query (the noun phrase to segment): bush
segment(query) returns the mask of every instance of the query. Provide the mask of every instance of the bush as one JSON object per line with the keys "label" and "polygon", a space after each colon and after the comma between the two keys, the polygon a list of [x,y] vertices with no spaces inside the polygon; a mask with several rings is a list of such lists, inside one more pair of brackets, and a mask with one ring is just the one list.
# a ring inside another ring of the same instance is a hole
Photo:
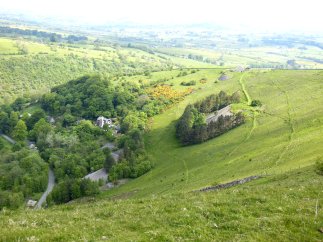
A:
{"label": "bush", "polygon": [[183,82],[185,81],[181,82],[182,87],[183,86],[192,86],[196,85],[196,81],[192,80],[188,82]]}
{"label": "bush", "polygon": [[319,160],[316,164],[315,168],[317,173],[317,174],[322,175],[323,175],[323,161],[319,162]]}
{"label": "bush", "polygon": [[260,100],[252,100],[251,105],[253,107],[255,107],[260,106],[258,107],[262,106],[262,104]]}
{"label": "bush", "polygon": [[1,138],[0,140],[0,150],[2,150],[3,149],[5,145],[4,146],[4,142]]}

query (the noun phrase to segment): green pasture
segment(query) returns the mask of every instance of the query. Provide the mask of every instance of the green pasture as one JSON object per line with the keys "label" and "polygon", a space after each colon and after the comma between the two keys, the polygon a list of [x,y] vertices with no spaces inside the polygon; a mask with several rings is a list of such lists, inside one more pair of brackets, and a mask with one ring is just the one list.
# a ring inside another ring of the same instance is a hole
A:
{"label": "green pasture", "polygon": [[[147,174],[119,188],[110,191],[105,195],[119,194],[135,190],[134,196],[138,197],[165,194],[181,191],[189,191],[221,182],[231,181],[237,178],[260,174],[279,174],[294,169],[311,165],[317,161],[323,153],[322,127],[323,121],[323,111],[320,106],[322,102],[323,75],[322,71],[251,71],[245,74],[235,73],[232,79],[215,83],[212,80],[219,76],[221,70],[202,70],[194,74],[171,80],[175,88],[185,88],[178,85],[181,80],[188,80],[194,76],[206,77],[210,80],[205,84],[199,84],[195,87],[195,91],[184,100],[153,119],[152,129],[146,136],[146,147],[151,159],[155,164],[155,168]],[[175,137],[175,123],[188,103],[192,103],[206,96],[223,90],[229,92],[240,91],[242,99],[244,96],[240,80],[241,76],[246,90],[251,99],[258,99],[264,104],[260,110],[250,108],[245,100],[243,105],[237,105],[233,108],[244,110],[247,120],[245,124],[219,137],[202,144],[182,148]]]}
{"label": "green pasture", "polygon": [[6,38],[0,38],[0,55],[17,54],[18,52],[18,48],[16,46],[14,41],[10,39]]}
{"label": "green pasture", "polygon": [[[21,209],[16,211],[5,210],[1,212],[0,223],[0,240],[5,241],[128,241],[264,241],[321,241],[322,234],[317,230],[322,227],[323,216],[321,205],[323,201],[323,192],[321,186],[323,182],[323,177],[315,173],[313,166],[282,174],[269,176],[235,187],[218,191],[208,192],[177,193],[168,195],[153,196],[137,199],[130,199],[140,188],[109,199],[85,199],[75,202],[46,209],[38,210]],[[162,182],[158,186],[163,187]]]}

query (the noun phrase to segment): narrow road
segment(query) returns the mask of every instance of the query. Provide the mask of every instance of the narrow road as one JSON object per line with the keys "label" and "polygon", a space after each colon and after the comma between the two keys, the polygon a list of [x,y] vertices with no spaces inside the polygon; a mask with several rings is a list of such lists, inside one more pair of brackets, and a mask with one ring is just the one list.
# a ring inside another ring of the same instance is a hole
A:
{"label": "narrow road", "polygon": [[4,134],[2,134],[0,135],[10,143],[14,145],[16,143],[13,139],[8,136]]}
{"label": "narrow road", "polygon": [[85,176],[84,178],[86,179],[90,179],[92,181],[99,181],[101,179],[105,181],[109,180],[108,179],[108,174],[105,169],[106,168],[101,168],[103,169],[100,169]]}
{"label": "narrow road", "polygon": [[115,144],[111,142],[107,142],[106,144],[101,147],[101,149],[108,148],[111,150],[115,148]]}
{"label": "narrow road", "polygon": [[48,181],[48,185],[46,191],[44,192],[39,200],[36,205],[34,209],[39,209],[41,208],[43,203],[45,202],[47,197],[51,191],[52,191],[55,184],[55,178],[53,170],[50,168],[49,167]]}
{"label": "narrow road", "polygon": [[120,158],[120,157],[123,153],[123,149],[120,149],[112,152],[112,150],[116,148],[115,144],[111,142],[109,142],[107,143],[101,147],[101,149],[108,148],[111,150],[111,154],[115,161],[118,162]]}

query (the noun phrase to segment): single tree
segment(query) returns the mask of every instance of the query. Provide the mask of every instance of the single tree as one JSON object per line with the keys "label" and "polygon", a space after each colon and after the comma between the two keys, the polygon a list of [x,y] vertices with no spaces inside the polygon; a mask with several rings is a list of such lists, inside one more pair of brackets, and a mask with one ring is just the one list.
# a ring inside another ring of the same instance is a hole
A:
{"label": "single tree", "polygon": [[15,140],[20,141],[24,141],[26,138],[28,134],[27,129],[27,127],[24,121],[23,120],[19,120],[17,124],[14,128],[12,132],[12,136]]}

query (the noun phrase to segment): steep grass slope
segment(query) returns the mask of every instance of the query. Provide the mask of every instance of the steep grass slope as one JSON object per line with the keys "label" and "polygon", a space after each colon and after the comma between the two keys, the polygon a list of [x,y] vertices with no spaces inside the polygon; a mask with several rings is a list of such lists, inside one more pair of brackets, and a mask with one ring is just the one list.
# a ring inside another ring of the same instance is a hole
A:
{"label": "steep grass slope", "polygon": [[[310,165],[316,162],[323,154],[323,139],[322,135],[323,121],[323,111],[321,107],[323,100],[322,92],[323,86],[323,71],[253,71],[243,74],[235,73],[233,78],[227,81],[216,83],[212,81],[220,74],[220,70],[206,70],[184,77],[188,79],[206,77],[210,80],[205,84],[197,84],[196,91],[182,102],[154,118],[151,132],[146,136],[146,147],[156,167],[146,175],[133,181],[118,189],[112,190],[108,194],[136,191],[134,196],[139,197],[154,194],[165,194],[177,191],[190,191],[205,186],[220,182],[224,182],[251,175],[262,174],[278,174],[293,169]],[[261,110],[251,108],[245,104],[233,106],[234,109],[244,109],[248,121],[243,125],[219,137],[202,144],[182,148],[175,137],[175,122],[182,113],[186,105],[210,94],[224,90],[230,92],[240,90],[243,98],[243,88],[247,91],[251,99],[259,99],[263,104]],[[176,88],[182,88],[179,84],[184,78],[176,78],[171,81]]]}
{"label": "steep grass slope", "polygon": [[314,173],[313,166],[309,168],[303,168],[281,175],[267,177],[236,187],[215,192],[195,193],[182,193],[139,199],[114,199],[95,201],[91,200],[59,206],[45,210],[2,211],[0,219],[0,241],[126,241],[265,241],[322,241],[322,234],[318,231],[323,225],[323,215],[322,211],[323,195],[322,187],[323,177]]}
{"label": "steep grass slope", "polygon": [[[323,148],[323,111],[322,107],[323,71],[252,71],[245,73],[232,73],[232,79],[221,82],[214,82],[219,77],[221,70],[202,70],[183,77],[175,77],[167,82],[172,83],[175,89],[183,89],[181,81],[198,80],[195,91],[180,103],[154,118],[150,133],[145,136],[146,146],[151,159],[155,162],[155,168],[147,174],[124,185],[106,192],[96,199],[89,199],[38,211],[23,210],[13,211],[5,210],[1,212],[0,223],[0,241],[25,240],[58,241],[79,240],[98,241],[102,240],[121,241],[181,241],[185,240],[204,241],[321,241],[323,236],[318,230],[323,227],[323,215],[322,211],[323,197],[323,177],[315,173],[312,165],[318,160],[322,160]],[[175,137],[175,123],[182,113],[186,105],[220,90],[231,92],[240,90],[241,96],[260,100],[263,104],[262,108],[251,108],[246,98],[242,104],[233,105],[234,110],[243,109],[248,121],[243,125],[221,136],[200,145],[181,147]],[[198,193],[192,191],[206,186],[222,183],[257,174],[267,175],[263,178],[232,188],[214,192]],[[202,78],[208,78],[205,84],[198,82]]]}

